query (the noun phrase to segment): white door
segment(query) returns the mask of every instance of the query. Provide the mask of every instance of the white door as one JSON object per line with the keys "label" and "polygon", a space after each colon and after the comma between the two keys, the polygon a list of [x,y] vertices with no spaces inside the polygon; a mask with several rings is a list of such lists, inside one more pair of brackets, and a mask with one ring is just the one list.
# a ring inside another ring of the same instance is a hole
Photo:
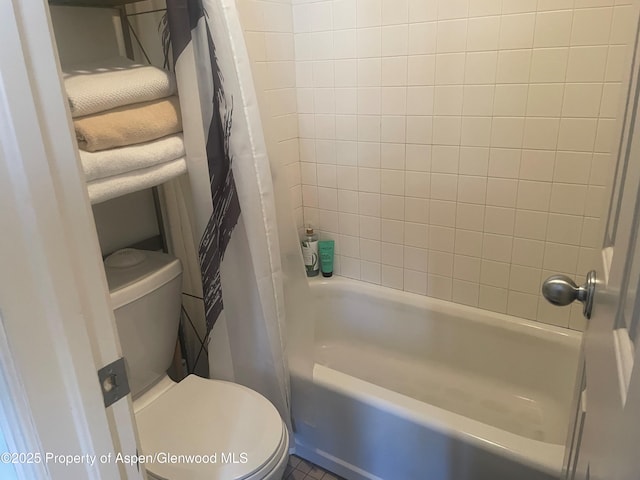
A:
{"label": "white door", "polygon": [[[611,188],[610,204],[603,223],[603,235],[604,241],[601,258],[594,259],[593,268],[598,272],[592,316],[588,323],[584,343],[584,358],[585,374],[582,379],[583,392],[578,397],[575,427],[567,445],[566,477],[572,480],[638,480],[640,476],[640,361],[636,361],[640,356],[640,238],[638,230],[640,217],[640,112],[638,72],[640,59],[636,38],[630,78],[626,86],[628,95],[619,123],[620,136],[617,156],[612,161],[615,172]],[[576,283],[582,283],[585,279],[576,279]]]}
{"label": "white door", "polygon": [[146,474],[139,465],[116,462],[117,453],[135,456],[138,447],[130,394],[105,410],[97,370],[119,358],[121,354],[91,210],[77,153],[60,80],[59,66],[46,0],[1,0],[0,5],[0,170],[0,444],[5,455],[0,458],[2,478],[103,479],[144,479]]}

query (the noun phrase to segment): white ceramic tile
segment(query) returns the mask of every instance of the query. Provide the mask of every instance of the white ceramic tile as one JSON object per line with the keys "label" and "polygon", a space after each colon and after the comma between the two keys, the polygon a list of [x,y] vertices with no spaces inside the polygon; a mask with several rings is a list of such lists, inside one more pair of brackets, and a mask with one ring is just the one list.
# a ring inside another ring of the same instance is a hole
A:
{"label": "white ceramic tile", "polygon": [[492,85],[469,85],[464,86],[463,101],[462,115],[479,116],[489,116],[493,113],[493,108],[495,87]]}
{"label": "white ceramic tile", "polygon": [[358,168],[359,182],[359,190],[364,192],[379,193],[380,189],[380,170],[373,168]]}
{"label": "white ceramic tile", "polygon": [[382,277],[382,285],[394,289],[403,290],[404,286],[403,269],[392,266],[386,265],[382,265],[381,269]]}
{"label": "white ceramic tile", "polygon": [[404,263],[403,246],[398,244],[389,243],[383,242],[381,245],[381,262],[385,265],[389,265],[397,267],[402,267]]}
{"label": "white ceramic tile", "polygon": [[380,164],[382,168],[401,170],[405,170],[405,164],[406,150],[408,146],[403,143],[402,144],[390,143],[382,143],[380,150]]}
{"label": "white ceramic tile", "polygon": [[380,217],[381,213],[381,197],[378,193],[360,192],[358,194],[358,203],[359,211],[360,215],[363,215],[373,217]]}
{"label": "white ceramic tile", "polygon": [[555,151],[551,150],[523,150],[521,158],[519,178],[523,180],[546,181],[550,181],[554,178]]}
{"label": "white ceramic tile", "polygon": [[592,153],[569,152],[559,151],[556,155],[555,169],[553,175],[554,182],[567,183],[589,184],[592,157]]}
{"label": "white ceramic tile", "polygon": [[507,207],[513,208],[516,206],[518,183],[517,179],[489,178],[487,185],[486,203],[488,206]]}
{"label": "white ceramic tile", "polygon": [[431,225],[437,225],[449,227],[455,227],[456,207],[456,202],[450,201],[431,199],[429,203],[429,216]]}
{"label": "white ceramic tile", "polygon": [[421,171],[426,172],[430,170],[431,160],[431,147],[427,145],[407,144],[406,147],[406,169],[413,171]]}
{"label": "white ceramic tile", "polygon": [[545,248],[544,242],[536,240],[520,238],[514,238],[513,245],[513,251],[511,261],[513,264],[538,268],[542,268]]}
{"label": "white ceramic tile", "polygon": [[458,19],[456,20],[449,20],[439,21],[437,25],[436,50],[439,53],[462,52],[466,50],[467,26],[467,19]]}
{"label": "white ceramic tile", "polygon": [[457,254],[475,257],[481,257],[482,253],[483,236],[482,232],[464,230],[456,229],[455,252]]}
{"label": "white ceramic tile", "polygon": [[407,87],[381,87],[381,113],[384,115],[406,115],[406,105]]}
{"label": "white ceramic tile", "polygon": [[535,24],[534,47],[538,48],[543,47],[555,47],[568,46],[570,42],[573,13],[571,10],[538,12]]}
{"label": "white ceramic tile", "polygon": [[433,85],[435,80],[435,55],[412,55],[408,57],[408,85]]}
{"label": "white ceramic tile", "polygon": [[563,118],[561,120],[558,141],[558,149],[562,150],[577,151],[592,151],[595,141],[597,122],[595,119]]}
{"label": "white ceramic tile", "polygon": [[441,173],[456,174],[458,173],[459,153],[459,147],[453,146],[434,145],[432,148],[431,163],[431,173]]}
{"label": "white ceramic tile", "polygon": [[551,184],[546,182],[537,182],[520,180],[518,188],[517,208],[528,210],[547,211],[549,207],[551,195]]}
{"label": "white ceramic tile", "polygon": [[579,249],[577,246],[559,244],[548,242],[545,245],[543,268],[551,271],[572,273],[576,271],[578,259]]}
{"label": "white ceramic tile", "polygon": [[474,175],[486,175],[488,171],[489,155],[489,149],[481,147],[461,147],[460,151],[459,170],[459,174]]}
{"label": "white ceramic tile", "polygon": [[[432,113],[436,115],[461,115],[463,103],[463,94],[464,90],[462,86],[436,86],[434,89],[433,109]],[[411,87],[415,89],[420,87]],[[422,87],[426,89],[430,87]]]}
{"label": "white ceramic tile", "polygon": [[461,144],[465,146],[477,146],[486,147],[490,146],[491,141],[492,117],[463,117],[462,121]]}
{"label": "white ceramic tile", "polygon": [[526,115],[530,116],[547,117],[559,117],[562,112],[563,104],[564,84],[534,84],[529,86]]}
{"label": "white ceramic tile", "polygon": [[487,178],[485,177],[460,175],[458,178],[457,201],[467,203],[484,204],[487,196]]}
{"label": "white ceramic tile", "polygon": [[404,227],[404,244],[411,247],[423,248],[427,248],[427,225],[421,223],[417,223],[405,222]]}
{"label": "white ceramic tile", "polygon": [[477,204],[458,203],[457,206],[455,227],[461,229],[482,232],[484,228],[484,217],[485,205]]}
{"label": "white ceramic tile", "polygon": [[405,173],[405,194],[410,197],[425,198],[429,198],[430,188],[430,176],[428,173],[420,172],[408,172]]}
{"label": "white ceramic tile", "polygon": [[383,116],[381,120],[381,141],[388,143],[404,143],[406,139],[406,122],[404,117],[400,116]]}
{"label": "white ceramic tile", "polygon": [[419,54],[430,54],[435,53],[436,49],[437,27],[435,22],[428,23],[413,23],[409,25],[408,34],[408,54],[412,55]]}
{"label": "white ceramic tile", "polygon": [[523,140],[523,146],[528,149],[540,149],[555,150],[558,144],[558,139],[560,124],[560,118],[544,118],[528,117],[525,122],[525,128]]}
{"label": "white ceramic tile", "polygon": [[517,178],[520,166],[521,151],[517,149],[503,148],[491,148],[490,150],[488,170],[488,175],[492,177],[505,178]]}
{"label": "white ceramic tile", "polygon": [[502,235],[485,233],[483,236],[483,240],[482,257],[485,259],[504,262],[509,262],[511,259],[511,255],[513,244],[513,237],[505,235]]}
{"label": "white ceramic tile", "polygon": [[405,217],[404,212],[404,197],[395,196],[387,195],[381,195],[381,216],[383,219],[400,220],[404,220]]}
{"label": "white ceramic tile", "polygon": [[422,22],[437,20],[437,0],[409,0],[409,22]]}
{"label": "white ceramic tile", "polygon": [[388,243],[392,243],[402,245],[404,241],[404,222],[396,220],[386,219],[381,219],[381,237],[382,241]]}
{"label": "white ceramic tile", "polygon": [[535,320],[537,315],[538,297],[537,295],[528,294],[514,291],[510,291],[508,295],[508,301],[507,312],[508,314],[532,320]]}
{"label": "white ceramic tile", "polygon": [[505,148],[519,148],[522,144],[524,129],[524,118],[520,117],[494,117],[492,125],[491,146]]}
{"label": "white ceramic tile", "polygon": [[583,217],[574,215],[567,215],[550,213],[548,218],[547,235],[546,239],[551,242],[557,243],[572,244],[576,245],[580,243],[582,229]]}
{"label": "white ceramic tile", "polygon": [[381,54],[381,27],[372,27],[370,28],[358,28],[356,36],[356,50],[357,56],[361,58],[370,57],[379,57]]}
{"label": "white ceramic tile", "polygon": [[426,273],[419,272],[408,269],[404,271],[404,290],[408,292],[421,294],[426,296],[427,288],[427,277]]}
{"label": "white ceramic tile", "polygon": [[466,57],[464,53],[440,53],[435,56],[436,65],[435,76],[435,85],[455,85],[464,83],[465,65],[465,61]]}
{"label": "white ceramic tile", "polygon": [[407,55],[408,51],[408,24],[401,25],[383,26],[381,30],[381,53],[383,57],[402,55]]}
{"label": "white ceramic tile", "polygon": [[369,27],[381,25],[382,21],[382,0],[357,0],[357,27]]}
{"label": "white ceramic tile", "polygon": [[469,0],[469,16],[471,17],[493,15],[499,15],[502,11],[502,0]]}
{"label": "white ceramic tile", "polygon": [[502,313],[506,313],[507,305],[508,291],[505,289],[498,288],[485,285],[480,285],[478,306],[483,309]]}
{"label": "white ceramic tile", "polygon": [[406,221],[410,222],[427,224],[429,216],[429,204],[427,199],[408,197],[404,198],[404,217]]}
{"label": "white ceramic tile", "polygon": [[338,189],[338,211],[345,213],[350,213],[354,214],[358,213],[358,195],[356,191]]}
{"label": "white ceramic tile", "polygon": [[462,18],[467,17],[469,10],[469,0],[438,0],[438,20],[449,19]]}
{"label": "white ceramic tile", "polygon": [[452,283],[452,301],[458,303],[474,307],[478,307],[479,291],[479,285],[476,283],[459,280],[454,279]]}
{"label": "white ceramic tile", "polygon": [[571,34],[571,45],[600,45],[608,43],[613,12],[613,8],[599,8],[579,9],[575,10]]}
{"label": "white ceramic tile", "polygon": [[461,136],[461,118],[452,116],[437,116],[433,118],[433,143],[437,145],[459,145]]}
{"label": "white ceramic tile", "polygon": [[474,51],[497,50],[500,33],[500,16],[489,16],[469,19],[468,23],[467,44],[467,52]]}
{"label": "white ceramic tile", "polygon": [[401,56],[399,57],[385,57],[381,59],[381,86],[401,86],[403,87],[407,85],[407,56]]}
{"label": "white ceramic tile", "polygon": [[409,15],[409,0],[382,0],[382,25],[390,25],[407,23]]}
{"label": "white ceramic tile", "polygon": [[427,279],[427,295],[431,297],[441,299],[447,301],[451,301],[452,295],[452,278],[449,276],[444,276],[432,274],[428,274]]}
{"label": "white ceramic tile", "polygon": [[491,206],[487,206],[485,210],[485,215],[484,232],[489,233],[503,235],[513,235],[515,220],[515,209],[509,208]]}
{"label": "white ceramic tile", "polygon": [[498,83],[526,83],[529,79],[531,63],[531,49],[522,49],[520,50],[503,50],[499,52],[498,57],[497,72],[496,79]]}
{"label": "white ceramic tile", "polygon": [[411,86],[407,88],[407,115],[432,115],[434,108],[434,87],[428,86]]}
{"label": "white ceramic tile", "polygon": [[481,259],[476,257],[472,257],[460,255],[455,255],[454,260],[454,278],[477,283],[480,281],[481,264]]}
{"label": "white ceramic tile", "polygon": [[356,27],[356,3],[352,0],[335,0],[333,3],[333,24],[335,29],[348,29]]}
{"label": "white ceramic tile", "polygon": [[428,248],[431,250],[453,253],[454,249],[455,235],[455,229],[450,227],[446,227],[431,225],[428,231]]}
{"label": "white ceramic tile", "polygon": [[516,84],[512,85],[506,84],[495,85],[495,97],[493,109],[494,116],[524,116],[526,112],[527,98],[529,87],[527,84]]}
{"label": "white ceramic tile", "polygon": [[532,54],[530,74],[530,80],[532,83],[555,82],[564,82],[565,80],[569,58],[569,48],[545,48],[543,49],[534,49]]}
{"label": "white ceramic tile", "polygon": [[566,84],[564,94],[564,98],[562,110],[562,115],[568,117],[597,117],[599,114],[603,88],[602,84]]}
{"label": "white ceramic tile", "polygon": [[400,170],[382,170],[381,175],[381,186],[380,190],[382,194],[397,195],[404,195],[404,185],[405,173]]}
{"label": "white ceramic tile", "polygon": [[532,48],[533,44],[534,31],[536,15],[535,13],[524,13],[513,15],[503,15],[501,20],[499,46],[500,49],[509,49]]}
{"label": "white ceramic tile", "polygon": [[509,288],[519,292],[533,294],[538,294],[541,283],[541,270],[535,268],[517,265],[511,265],[509,277]]}
{"label": "white ceramic tile", "polygon": [[587,186],[583,185],[571,184],[554,183],[552,187],[550,206],[550,212],[561,213],[575,215],[583,215],[585,210],[585,205],[587,194]]}
{"label": "white ceramic tile", "polygon": [[406,246],[405,245],[403,254],[404,258],[404,267],[409,269],[418,271],[423,272],[427,272],[427,267],[428,251],[425,249]]}
{"label": "white ceramic tile", "polygon": [[465,84],[491,84],[495,82],[496,76],[496,69],[498,56],[498,52],[494,51],[490,51],[488,52],[481,52],[467,53],[466,59],[465,80]]}
{"label": "white ceramic tile", "polygon": [[507,288],[509,284],[510,263],[497,262],[488,260],[482,260],[481,265],[481,271],[480,284],[503,288]]}
{"label": "white ceramic tile", "polygon": [[433,119],[429,116],[408,116],[406,130],[407,138],[407,143],[418,144],[428,144],[432,142],[433,135]]}
{"label": "white ceramic tile", "polygon": [[566,82],[595,82],[603,80],[605,71],[608,47],[604,46],[589,46],[587,47],[571,47],[569,50],[569,55],[566,78]]}
{"label": "white ceramic tile", "polygon": [[432,173],[431,176],[430,197],[433,199],[455,201],[457,196],[457,187],[458,189],[457,175],[449,174]]}

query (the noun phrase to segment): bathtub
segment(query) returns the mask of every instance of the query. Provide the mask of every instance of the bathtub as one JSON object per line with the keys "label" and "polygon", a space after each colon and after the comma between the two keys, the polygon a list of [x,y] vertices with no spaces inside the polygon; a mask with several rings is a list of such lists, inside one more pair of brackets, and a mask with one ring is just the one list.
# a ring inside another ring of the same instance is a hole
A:
{"label": "bathtub", "polygon": [[294,391],[306,391],[306,416],[295,420],[297,454],[350,480],[371,479],[398,480],[546,480],[560,477],[579,359],[581,333],[338,277],[325,280],[312,280],[310,285],[322,312],[316,319],[313,376],[312,381],[293,376]]}

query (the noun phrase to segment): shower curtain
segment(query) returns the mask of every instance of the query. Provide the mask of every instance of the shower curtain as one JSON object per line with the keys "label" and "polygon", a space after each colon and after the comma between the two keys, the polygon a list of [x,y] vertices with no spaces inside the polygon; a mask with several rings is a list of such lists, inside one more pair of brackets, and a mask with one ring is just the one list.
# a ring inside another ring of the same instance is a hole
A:
{"label": "shower curtain", "polygon": [[[282,273],[273,185],[248,58],[236,9],[233,0],[167,0],[167,14],[173,57],[181,104],[188,163],[188,179],[173,183],[164,190],[173,248],[183,260],[185,286],[193,297],[203,297],[207,329],[199,333],[208,339],[209,377],[233,381],[258,391],[273,403],[291,431],[289,373],[287,363],[284,326],[285,316]],[[198,286],[197,271],[202,272],[202,284]],[[189,243],[189,238],[196,242],[197,254]]]}

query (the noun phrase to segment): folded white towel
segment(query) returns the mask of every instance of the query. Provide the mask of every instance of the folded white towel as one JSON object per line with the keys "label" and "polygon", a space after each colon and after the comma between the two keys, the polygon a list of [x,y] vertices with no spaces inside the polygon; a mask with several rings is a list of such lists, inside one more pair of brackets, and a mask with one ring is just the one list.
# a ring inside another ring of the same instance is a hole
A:
{"label": "folded white towel", "polygon": [[180,158],[185,156],[185,148],[182,134],[175,134],[156,140],[134,145],[95,152],[80,151],[80,157],[87,182],[103,178],[122,174],[132,170],[139,170]]}
{"label": "folded white towel", "polygon": [[170,96],[176,93],[176,85],[173,73],[164,70],[153,66],[139,64],[122,57],[89,64],[72,66],[63,68],[64,83],[70,106],[72,117],[78,117],[108,110],[118,107],[136,103],[154,100]]}
{"label": "folded white towel", "polygon": [[143,169],[128,172],[123,174],[96,180],[88,183],[87,186],[90,200],[92,204],[97,204],[130,193],[159,185],[171,179],[187,172],[187,168],[185,158],[181,158]]}

